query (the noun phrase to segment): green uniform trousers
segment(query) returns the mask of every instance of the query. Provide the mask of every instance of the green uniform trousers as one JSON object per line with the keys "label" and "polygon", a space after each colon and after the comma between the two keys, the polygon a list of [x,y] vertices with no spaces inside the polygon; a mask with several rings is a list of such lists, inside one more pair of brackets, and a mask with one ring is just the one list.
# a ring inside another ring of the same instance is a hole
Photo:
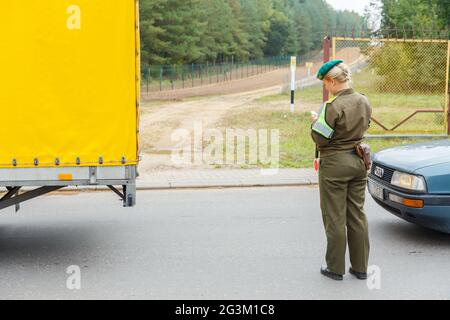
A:
{"label": "green uniform trousers", "polygon": [[319,179],[320,193],[320,200],[323,220],[327,238],[327,247],[326,260],[327,266],[330,271],[341,275],[345,275],[345,259],[347,238],[352,269],[358,272],[367,272],[370,244],[369,246],[368,224],[364,209],[367,174],[363,160],[354,153],[346,153],[340,153],[320,159]]}

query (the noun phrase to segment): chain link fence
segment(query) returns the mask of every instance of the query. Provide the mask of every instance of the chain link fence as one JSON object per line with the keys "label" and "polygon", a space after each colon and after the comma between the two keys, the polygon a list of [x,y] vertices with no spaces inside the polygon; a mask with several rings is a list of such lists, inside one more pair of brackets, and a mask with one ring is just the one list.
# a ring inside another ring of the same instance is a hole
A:
{"label": "chain link fence", "polygon": [[332,58],[353,61],[351,65],[354,77],[354,86],[356,90],[368,96],[373,108],[373,121],[369,133],[374,134],[446,134],[448,130],[448,106],[450,41],[444,40],[434,40],[345,38],[333,37],[332,42]]}
{"label": "chain link fence", "polygon": [[273,57],[245,62],[233,62],[212,63],[181,65],[173,65],[143,66],[142,71],[141,92],[145,94],[160,91],[180,89],[197,87],[246,78],[289,66],[290,60],[290,56],[283,56],[281,57]]}

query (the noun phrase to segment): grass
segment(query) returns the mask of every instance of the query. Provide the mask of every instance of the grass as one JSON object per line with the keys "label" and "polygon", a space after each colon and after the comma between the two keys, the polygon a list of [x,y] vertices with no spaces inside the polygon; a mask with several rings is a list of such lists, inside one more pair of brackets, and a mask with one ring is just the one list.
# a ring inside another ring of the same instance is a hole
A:
{"label": "grass", "polygon": [[[315,146],[310,135],[310,116],[307,112],[292,114],[278,111],[262,110],[258,112],[250,110],[241,113],[231,115],[222,122],[221,126],[228,128],[241,128],[264,129],[279,129],[280,133],[280,166],[283,168],[299,168],[311,167],[315,156]],[[403,138],[399,139],[371,139],[367,142],[372,148],[373,152],[377,152],[383,149],[404,144],[420,142],[430,140],[428,139],[420,139]]]}
{"label": "grass", "polygon": [[[253,102],[251,106],[233,111],[220,121],[217,127],[223,131],[228,128],[241,129],[263,129],[267,130],[278,129],[280,133],[280,167],[285,168],[300,168],[311,167],[315,156],[315,146],[310,136],[311,130],[310,110],[319,110],[322,103],[322,86],[315,86],[300,90],[297,94],[297,104],[300,110],[293,114],[289,113],[289,92],[261,97]],[[354,76],[355,89],[367,95],[373,108],[373,116],[390,129],[418,109],[439,109],[444,110],[445,95],[417,93],[399,94],[384,92],[377,92],[375,88],[376,76],[363,72]],[[420,114],[403,125],[396,131],[385,131],[373,122],[368,134],[440,134],[445,133],[444,114]],[[425,141],[430,139],[417,139],[404,137],[393,139],[371,139],[366,142],[371,145],[373,152],[395,146]],[[150,110],[165,103],[161,101],[145,102],[144,109]],[[243,167],[254,167],[255,165],[247,165]],[[257,167],[265,167],[259,163]]]}
{"label": "grass", "polygon": [[[297,101],[300,111],[293,114],[288,112],[289,92],[262,97],[256,100],[256,108],[246,110],[231,114],[222,121],[221,127],[226,128],[280,129],[280,167],[286,168],[311,167],[315,156],[315,146],[311,138],[311,129],[310,110],[318,110],[322,103],[322,86],[315,86],[300,90],[297,94]],[[384,92],[378,92],[374,90],[376,86],[374,82],[380,80],[366,71],[353,76],[357,91],[366,94],[373,108],[373,116],[383,124],[390,129],[418,109],[444,109],[445,94],[399,94]],[[444,114],[427,113],[429,114],[419,114],[394,131],[386,131],[373,122],[367,134],[440,134],[445,133]],[[420,139],[404,137],[406,138],[370,139],[366,141],[372,148],[373,153],[390,147],[430,140],[425,138]],[[267,108],[268,107],[285,106],[281,112],[279,108]]]}
{"label": "grass", "polygon": [[[373,117],[379,121],[387,128],[391,129],[417,110],[421,109],[430,110],[445,110],[445,96],[443,91],[442,94],[430,93],[395,93],[379,92],[376,88],[377,77],[367,72],[362,72],[354,76],[355,89],[359,92],[366,94],[373,108]],[[445,133],[445,118],[444,113],[420,113],[399,127],[394,132],[386,131],[381,127],[374,123],[369,130],[369,134],[439,134]],[[309,110],[313,109],[318,110],[322,103],[322,86],[315,86],[300,90],[297,94],[297,103],[301,110],[305,109]],[[263,97],[257,100],[258,103],[265,104],[289,101],[289,92]]]}
{"label": "grass", "polygon": [[[315,86],[311,87],[305,88],[296,93],[296,101],[301,104],[303,102],[310,104],[315,104],[319,107],[322,103],[322,88],[319,86]],[[275,94],[261,97],[255,100],[258,103],[263,104],[277,102],[289,101],[290,97],[290,92],[286,91],[285,93]]]}

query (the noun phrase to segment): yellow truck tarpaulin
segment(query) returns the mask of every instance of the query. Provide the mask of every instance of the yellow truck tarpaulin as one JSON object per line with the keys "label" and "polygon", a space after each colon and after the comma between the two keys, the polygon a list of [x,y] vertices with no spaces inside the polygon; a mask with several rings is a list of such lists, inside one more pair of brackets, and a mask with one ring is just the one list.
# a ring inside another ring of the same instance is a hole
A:
{"label": "yellow truck tarpaulin", "polygon": [[138,160],[139,50],[137,0],[22,0],[18,1],[1,1],[0,6],[0,28],[1,32],[0,51],[0,138],[0,168],[46,167],[79,165],[83,166],[136,164]]}

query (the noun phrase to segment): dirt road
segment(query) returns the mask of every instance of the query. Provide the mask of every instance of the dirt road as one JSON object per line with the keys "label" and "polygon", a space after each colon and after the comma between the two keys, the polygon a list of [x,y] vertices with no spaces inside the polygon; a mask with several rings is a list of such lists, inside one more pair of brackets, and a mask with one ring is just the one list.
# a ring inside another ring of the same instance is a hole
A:
{"label": "dirt road", "polygon": [[284,68],[239,80],[234,80],[227,82],[223,82],[216,84],[199,87],[148,93],[149,94],[143,94],[144,101],[159,100],[175,100],[184,99],[192,97],[212,96],[219,95],[225,95],[252,91],[266,88],[274,86],[279,86],[284,83],[288,84],[289,82],[290,72],[288,68]]}
{"label": "dirt road", "polygon": [[[142,161],[140,166],[142,171],[155,170],[167,168],[183,168],[183,166],[173,164],[170,157],[172,152],[176,146],[176,142],[171,137],[175,130],[182,129],[192,131],[195,123],[200,123],[204,129],[214,128],[226,115],[244,110],[257,110],[262,107],[276,110],[282,108],[289,109],[289,100],[286,104],[274,103],[257,104],[257,99],[266,96],[281,93],[289,85],[290,69],[280,69],[250,78],[203,87],[154,93],[143,97],[140,122]],[[300,66],[297,71],[297,76],[300,84],[314,85],[314,75],[322,64],[318,60],[311,71],[311,77],[307,79],[308,71],[304,66]],[[361,56],[358,48],[349,48],[339,52],[346,55],[350,61],[357,61]],[[303,110],[315,110],[318,106],[303,105]],[[189,168],[196,167],[190,164]]]}
{"label": "dirt road", "polygon": [[276,94],[281,92],[281,85],[269,88],[243,93],[199,99],[188,101],[169,102],[160,104],[155,106],[149,103],[143,105],[141,117],[141,146],[143,153],[143,159],[145,170],[179,167],[170,163],[170,155],[176,144],[171,137],[174,131],[178,129],[184,129],[190,131],[194,130],[194,124],[201,124],[204,129],[214,128],[216,123],[220,122],[223,117],[231,112],[244,109],[251,108],[256,106],[256,99],[269,95]]}

